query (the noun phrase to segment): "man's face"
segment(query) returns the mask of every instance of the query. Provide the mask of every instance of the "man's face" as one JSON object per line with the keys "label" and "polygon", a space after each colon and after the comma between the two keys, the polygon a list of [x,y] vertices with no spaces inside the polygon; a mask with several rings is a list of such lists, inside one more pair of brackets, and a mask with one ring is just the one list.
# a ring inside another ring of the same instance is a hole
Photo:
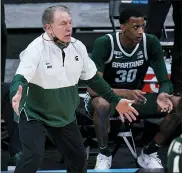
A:
{"label": "man's face", "polygon": [[72,21],[71,17],[67,12],[61,11],[55,11],[53,17],[53,23],[46,27],[46,31],[53,36],[55,36],[60,40],[66,43],[70,42],[71,41],[72,29]]}
{"label": "man's face", "polygon": [[145,22],[143,17],[130,17],[129,21],[125,24],[123,25],[122,30],[124,30],[124,33],[129,40],[132,41],[133,45],[137,45],[136,44],[141,42],[143,33],[144,31]]}

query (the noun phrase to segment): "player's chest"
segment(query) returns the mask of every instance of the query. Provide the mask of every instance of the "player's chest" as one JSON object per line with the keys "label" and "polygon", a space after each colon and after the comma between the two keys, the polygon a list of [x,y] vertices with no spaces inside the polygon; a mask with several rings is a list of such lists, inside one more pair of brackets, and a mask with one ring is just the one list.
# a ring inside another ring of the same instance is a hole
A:
{"label": "player's chest", "polygon": [[121,51],[117,50],[114,50],[114,51],[113,55],[112,60],[109,65],[111,67],[117,69],[125,69],[138,68],[142,68],[146,63],[146,59],[144,51],[141,49],[139,49],[139,50],[135,52],[132,54],[130,53],[126,54]]}

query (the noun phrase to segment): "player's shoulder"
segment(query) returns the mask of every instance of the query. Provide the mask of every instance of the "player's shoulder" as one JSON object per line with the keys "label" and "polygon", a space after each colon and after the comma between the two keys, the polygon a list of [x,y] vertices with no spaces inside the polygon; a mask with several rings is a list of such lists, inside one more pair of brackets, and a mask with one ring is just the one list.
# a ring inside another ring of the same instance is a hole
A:
{"label": "player's shoulder", "polygon": [[154,35],[145,33],[147,42],[152,43],[157,41],[158,42],[159,42],[158,38]]}
{"label": "player's shoulder", "polygon": [[110,44],[110,36],[109,35],[113,36],[111,35],[113,34],[107,34],[103,35],[99,37],[95,40],[96,43],[105,44]]}

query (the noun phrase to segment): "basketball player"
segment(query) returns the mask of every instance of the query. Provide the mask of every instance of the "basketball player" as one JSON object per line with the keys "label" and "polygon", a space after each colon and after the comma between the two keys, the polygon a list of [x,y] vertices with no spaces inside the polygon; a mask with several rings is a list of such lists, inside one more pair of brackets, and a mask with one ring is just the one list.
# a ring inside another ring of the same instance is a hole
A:
{"label": "basketball player", "polygon": [[[178,103],[179,97],[175,96],[171,96],[172,92],[172,86],[169,80],[164,60],[163,51],[157,38],[152,35],[144,33],[144,25],[145,27],[144,16],[140,12],[134,9],[126,9],[121,12],[119,19],[121,32],[105,35],[98,38],[95,42],[92,54],[92,60],[95,62],[99,75],[110,84],[114,92],[119,96],[135,100],[135,104],[133,105],[139,113],[139,115],[143,115],[147,117],[152,117],[161,116],[161,112],[165,112],[165,117],[160,126],[160,130],[156,135],[154,139],[150,142],[148,146],[142,149],[141,154],[138,158],[139,165],[144,168],[163,168],[161,161],[158,157],[157,151],[163,144],[168,137],[176,128],[180,121],[181,116],[174,113],[170,113],[177,103]],[[94,93],[91,89],[88,89],[90,99],[87,100],[85,105],[89,115],[93,118],[100,151],[97,158],[95,169],[108,169],[111,167],[112,157],[107,145],[108,140],[109,118],[115,114],[115,112],[107,101],[98,94]],[[159,93],[146,93],[142,91],[144,78],[150,65],[153,69],[156,77],[160,86]],[[121,117],[123,119],[122,114]]]}

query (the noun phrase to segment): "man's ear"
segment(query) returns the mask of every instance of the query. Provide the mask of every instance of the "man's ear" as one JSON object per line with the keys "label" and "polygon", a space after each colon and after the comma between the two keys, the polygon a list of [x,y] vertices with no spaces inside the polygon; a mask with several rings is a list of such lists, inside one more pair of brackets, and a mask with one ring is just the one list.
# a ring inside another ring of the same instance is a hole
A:
{"label": "man's ear", "polygon": [[47,33],[52,34],[52,29],[50,24],[46,24],[45,26],[45,30]]}
{"label": "man's ear", "polygon": [[120,25],[120,29],[123,33],[125,29],[125,26],[122,24]]}

